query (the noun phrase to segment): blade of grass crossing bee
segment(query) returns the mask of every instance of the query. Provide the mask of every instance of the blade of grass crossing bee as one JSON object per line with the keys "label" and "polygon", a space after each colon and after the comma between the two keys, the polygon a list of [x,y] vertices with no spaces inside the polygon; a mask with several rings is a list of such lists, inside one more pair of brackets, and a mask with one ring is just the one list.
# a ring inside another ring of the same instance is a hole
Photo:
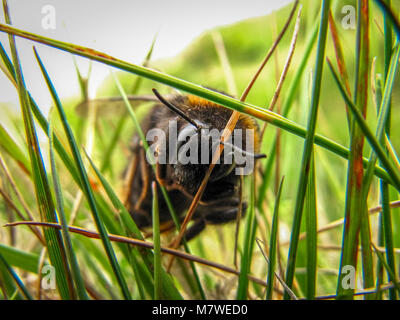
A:
{"label": "blade of grass crossing bee", "polygon": [[[42,221],[56,222],[57,218],[55,214],[55,210],[50,188],[40,150],[27,93],[21,69],[17,50],[14,37],[9,35],[9,40],[15,73],[22,114],[24,121],[25,133],[29,151],[29,155],[33,174],[32,177],[35,188],[35,192]],[[60,232],[49,232],[45,230],[44,232],[51,264],[55,267],[56,275],[57,289],[62,299],[69,299],[73,298],[73,285],[66,258],[65,249],[62,242]],[[7,24],[11,24],[8,10],[7,1],[3,0],[3,7]]]}
{"label": "blade of grass crossing bee", "polygon": [[34,53],[53,99],[60,117],[69,142],[82,184],[84,193],[88,201],[95,224],[101,236],[102,242],[108,258],[115,274],[122,293],[125,299],[131,299],[131,296],[125,280],[120,268],[110,241],[107,236],[106,230],[103,222],[100,217],[95,201],[92,188],[91,188],[87,174],[85,169],[71,129],[60,101],[55,91],[55,89],[39,56],[35,48],[34,49]]}
{"label": "blade of grass crossing bee", "polygon": [[278,227],[279,223],[279,210],[281,195],[284,179],[284,177],[282,177],[278,190],[275,202],[274,209],[272,224],[270,240],[269,256],[269,260],[267,277],[266,300],[271,300],[274,287],[275,271],[276,262],[277,244],[277,235],[279,231]]}
{"label": "blade of grass crossing bee", "polygon": [[[299,182],[297,191],[291,238],[285,280],[289,287],[292,288],[295,273],[296,259],[302,215],[310,167],[310,163],[312,156],[318,112],[320,92],[321,88],[323,65],[325,53],[325,48],[327,32],[328,18],[330,0],[324,0],[322,3],[318,41],[317,53],[311,101],[311,105],[308,122],[306,139],[304,145]],[[286,292],[283,298],[288,299],[291,298]]]}
{"label": "blade of grass crossing bee", "polygon": [[53,108],[50,112],[49,121],[49,147],[51,170],[53,181],[56,201],[59,220],[62,227],[62,233],[68,259],[69,265],[71,269],[76,291],[79,298],[83,300],[88,300],[89,298],[86,291],[83,279],[81,274],[79,265],[72,244],[68,229],[66,216],[64,210],[64,202],[59,177],[57,171],[55,159],[54,148],[53,126],[52,119]]}

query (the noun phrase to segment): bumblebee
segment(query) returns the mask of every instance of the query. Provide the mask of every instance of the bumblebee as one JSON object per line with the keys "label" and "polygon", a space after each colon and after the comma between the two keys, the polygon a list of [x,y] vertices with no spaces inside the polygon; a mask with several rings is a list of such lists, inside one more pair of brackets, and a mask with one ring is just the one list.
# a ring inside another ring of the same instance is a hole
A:
{"label": "bumblebee", "polygon": [[[183,95],[177,94],[170,96],[167,101],[155,90],[153,90],[160,102],[155,104],[151,109],[141,125],[142,130],[147,137],[152,130],[156,129],[165,132],[164,136],[155,140],[153,148],[156,156],[171,160],[172,149],[177,150],[178,157],[173,161],[156,162],[154,170],[144,147],[138,135],[134,136],[132,148],[133,156],[129,170],[125,204],[138,227],[142,229],[152,225],[152,200],[151,181],[157,181],[166,188],[170,200],[178,217],[182,220],[207,171],[210,162],[200,160],[202,146],[197,141],[208,141],[210,137],[210,130],[223,131],[233,111],[222,106],[193,95]],[[240,176],[238,172],[240,166],[236,161],[226,162],[228,149],[226,144],[219,163],[214,167],[202,197],[192,219],[192,223],[186,231],[184,236],[187,241],[198,235],[208,224],[217,225],[236,220],[240,211],[244,217],[247,207],[247,202],[239,200],[239,190]],[[259,128],[257,123],[252,117],[241,114],[234,130],[241,128],[241,132],[253,132],[250,140],[244,135],[235,138],[234,143],[228,145],[248,156],[256,158],[259,147]],[[172,225],[172,218],[166,202],[163,197],[159,196],[159,215],[161,223]],[[188,150],[196,151],[195,162],[184,162],[181,157]],[[176,132],[178,139],[172,139],[171,129],[171,123],[175,123]],[[212,154],[211,150],[204,157],[211,162]],[[253,152],[246,152],[251,143]],[[179,151],[184,145],[186,149]],[[160,186],[157,191],[161,194]]]}

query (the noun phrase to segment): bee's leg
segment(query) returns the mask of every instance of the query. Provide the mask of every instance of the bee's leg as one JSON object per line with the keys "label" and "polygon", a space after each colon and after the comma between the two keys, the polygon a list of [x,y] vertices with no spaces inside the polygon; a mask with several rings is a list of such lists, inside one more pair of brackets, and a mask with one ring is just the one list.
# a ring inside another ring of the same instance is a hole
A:
{"label": "bee's leg", "polygon": [[166,179],[165,181],[166,173],[166,166],[164,165],[160,165],[160,163],[158,162],[156,162],[156,169],[155,171],[156,179],[159,183],[159,184],[163,186],[167,186]]}
{"label": "bee's leg", "polygon": [[[213,224],[222,224],[227,222],[236,220],[237,216],[239,212],[239,207],[237,206],[220,206],[218,207],[216,206],[212,208],[207,208],[208,212],[204,215],[206,223]],[[245,214],[247,207],[247,203],[243,201],[242,206],[241,216],[242,218]]]}
{"label": "bee's leg", "polygon": [[137,155],[136,154],[130,163],[129,167],[125,175],[123,185],[123,192],[122,199],[124,204],[128,210],[131,208],[131,204],[129,200],[132,191],[134,179],[136,175],[139,162],[139,156]]}
{"label": "bee's leg", "polygon": [[139,209],[132,209],[131,211],[130,209],[130,213],[132,217],[132,218],[139,229],[149,226],[152,224],[150,216],[145,212]]}
{"label": "bee's leg", "polygon": [[192,239],[202,232],[205,228],[206,227],[206,223],[204,219],[201,219],[196,221],[185,231],[184,236],[185,240],[188,241]]}
{"label": "bee's leg", "polygon": [[150,182],[150,178],[149,169],[147,165],[145,154],[145,150],[142,148],[140,151],[139,155],[141,159],[140,160],[141,173],[142,181],[142,188],[140,196],[136,204],[135,205],[135,209],[139,209],[141,206],[144,200],[146,199],[149,187]]}

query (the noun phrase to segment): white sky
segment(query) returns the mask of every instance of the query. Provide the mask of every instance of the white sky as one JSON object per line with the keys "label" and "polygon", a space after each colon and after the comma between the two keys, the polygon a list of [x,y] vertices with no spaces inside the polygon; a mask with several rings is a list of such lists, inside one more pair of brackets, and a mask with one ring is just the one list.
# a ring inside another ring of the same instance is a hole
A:
{"label": "white sky", "polygon": [[[154,36],[158,31],[157,40],[152,59],[174,56],[184,49],[190,42],[204,31],[217,26],[229,24],[251,17],[265,15],[287,4],[291,0],[213,0],[116,0],[110,1],[94,0],[8,0],[12,22],[14,27],[63,41],[72,42],[98,50],[132,63],[141,63],[149,48]],[[71,55],[53,48],[35,44],[60,96],[65,97],[77,94],[79,90]],[[51,100],[32,52],[33,42],[18,38],[17,43],[26,85],[43,111],[49,108]],[[0,70],[0,103],[5,102],[18,106],[18,97],[16,91],[4,74]],[[94,62],[88,95],[95,96],[96,87],[109,73],[109,67]],[[51,5],[55,8],[56,26],[55,30],[45,30],[42,26],[42,21],[45,15],[41,12],[44,5]],[[85,75],[88,65],[87,60],[77,57],[80,69]],[[6,34],[0,33],[0,41],[8,49],[8,40]],[[4,15],[0,9],[0,21],[4,24]]]}

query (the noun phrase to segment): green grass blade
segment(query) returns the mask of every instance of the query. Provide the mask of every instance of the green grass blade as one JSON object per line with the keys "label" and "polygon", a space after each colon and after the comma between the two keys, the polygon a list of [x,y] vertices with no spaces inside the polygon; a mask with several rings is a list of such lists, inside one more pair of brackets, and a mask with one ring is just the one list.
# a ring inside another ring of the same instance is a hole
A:
{"label": "green grass blade", "polygon": [[21,280],[12,268],[4,258],[2,254],[0,252],[0,264],[2,264],[7,270],[25,297],[25,298],[29,300],[33,300],[33,298]]}
{"label": "green grass blade", "polygon": [[[329,7],[330,1],[324,1],[322,3],[318,41],[316,63],[313,84],[311,103],[311,107],[308,122],[306,138],[304,144],[300,175],[297,193],[290,244],[285,281],[290,288],[292,287],[295,272],[297,251],[304,203],[308,180],[310,165],[314,142],[318,111],[321,86],[322,75],[325,52],[325,48],[327,32]],[[285,292],[284,299],[290,299],[289,295]]]}
{"label": "green grass blade", "polygon": [[53,99],[60,117],[62,121],[65,133],[66,133],[80,177],[83,186],[84,192],[89,204],[91,211],[94,220],[108,258],[116,277],[122,293],[125,299],[131,299],[130,293],[120,267],[116,258],[115,253],[109,240],[107,234],[104,224],[100,217],[95,201],[92,188],[91,188],[87,174],[83,164],[81,156],[75,141],[74,136],[66,118],[66,116],[60,101],[55,91],[55,89],[39,56],[38,55],[36,50],[34,48],[34,53]]}
{"label": "green grass blade", "polygon": [[[380,230],[385,243],[387,264],[392,271],[396,270],[396,262],[394,250],[393,226],[391,212],[389,204],[390,201],[389,186],[385,181],[381,180],[380,185],[382,209],[380,223],[381,221],[381,228]],[[393,57],[397,57],[396,64],[396,68],[398,64],[398,57],[396,53],[392,56],[393,47],[392,31],[392,27],[390,22],[390,18],[388,18],[387,14],[384,14],[384,61],[385,71],[384,71],[386,82],[390,79],[391,72],[393,67]],[[388,139],[390,137],[391,121],[391,106],[392,108],[391,100],[388,101],[389,106],[388,117],[385,128]],[[389,289],[389,298],[392,300],[397,300],[398,296],[396,289]],[[397,284],[397,279],[396,272],[393,272],[391,276],[389,273],[389,280]],[[391,0],[386,0],[387,7],[391,7]],[[397,54],[399,51],[399,44],[397,44]]]}
{"label": "green grass blade", "polygon": [[284,180],[284,176],[281,180],[276,197],[273,216],[270,239],[269,258],[267,277],[266,300],[271,300],[274,287],[275,271],[276,260],[277,246],[277,239],[279,219],[279,210],[281,195]]}
{"label": "green grass blade", "polygon": [[[368,213],[367,212],[367,196],[370,185],[368,180],[365,183],[365,172],[358,169],[358,164],[355,162],[354,171],[349,181],[351,186],[353,185],[357,193],[356,198],[359,199],[359,191],[361,195],[361,202],[352,208],[356,211],[352,214],[361,214],[361,231],[360,229],[362,252],[363,284],[365,288],[373,287],[375,282],[374,277],[374,266],[371,245],[371,227]],[[366,117],[368,101],[369,75],[369,70],[370,64],[369,57],[370,53],[369,34],[369,5],[367,0],[361,0],[358,2],[359,14],[360,46],[358,51],[356,61],[359,61],[359,72],[356,76],[356,83],[355,102],[358,109]],[[357,126],[353,125],[353,131],[351,133],[351,144],[354,140],[354,152],[356,162],[362,161],[363,155],[363,148],[364,138]],[[359,190],[358,186],[358,180],[360,176],[362,184]],[[374,296],[368,296],[364,297],[369,300]]]}
{"label": "green grass blade", "polygon": [[[9,38],[11,53],[15,70],[16,80],[22,114],[24,121],[25,132],[29,153],[33,175],[32,175],[35,188],[35,192],[42,221],[53,222],[57,222],[54,205],[47,176],[42,158],[34,124],[27,92],[22,73],[14,37],[10,35]],[[57,288],[60,294],[63,299],[69,299],[73,297],[72,281],[70,275],[70,271],[68,268],[65,251],[61,238],[60,232],[55,230],[45,230],[44,232],[49,255],[51,263],[55,268],[56,272],[56,276]],[[3,0],[3,5],[6,22],[11,23],[8,12],[7,2]]]}
{"label": "green grass blade", "polygon": [[28,159],[23,152],[19,147],[1,124],[0,125],[0,146],[10,155],[13,160],[17,162],[20,167],[26,172],[31,175],[32,173],[30,164]]}
{"label": "green grass blade", "polygon": [[382,0],[375,0],[375,1],[380,8],[384,13],[386,17],[392,24],[392,26],[394,30],[397,35],[397,37],[400,41],[400,24],[398,20],[396,19],[395,15],[391,9],[389,5]]}
{"label": "green grass blade", "polygon": [[317,268],[317,204],[316,187],[315,166],[315,162],[314,151],[310,162],[309,181],[307,186],[305,206],[306,218],[306,229],[307,262],[306,266],[307,278],[307,284],[306,297],[310,300],[315,298],[316,292]]}
{"label": "green grass blade", "polygon": [[241,254],[240,269],[239,280],[238,278],[237,300],[246,300],[248,292],[248,275],[250,271],[252,256],[253,247],[254,247],[256,219],[255,216],[255,186],[254,175],[252,175],[250,185],[250,197],[249,206],[247,214],[246,227],[244,236],[243,241],[243,251]]}
{"label": "green grass blade", "polygon": [[[385,130],[390,112],[390,104],[394,83],[395,77],[397,73],[398,65],[398,61],[400,57],[400,45],[397,45],[390,64],[388,72],[388,76],[385,84],[383,97],[381,103],[379,107],[379,111],[378,122],[375,136],[377,141],[384,141]],[[377,160],[377,156],[375,152],[371,151],[371,153],[365,175],[364,182],[366,188],[364,197],[364,201],[366,201],[368,190],[373,178],[373,169]]]}
{"label": "green grass blade", "polygon": [[69,234],[66,216],[64,210],[64,202],[59,177],[56,166],[54,150],[54,146],[53,125],[51,119],[52,112],[50,112],[49,131],[48,135],[50,140],[49,145],[50,161],[56,200],[58,215],[62,229],[62,233],[68,259],[75,285],[76,292],[78,297],[83,300],[88,300],[89,298],[86,292],[85,285],[82,277],[77,259],[72,244],[70,234]]}
{"label": "green grass blade", "polygon": [[158,201],[157,190],[157,186],[155,182],[152,183],[153,201],[152,209],[153,223],[153,233],[154,255],[154,299],[156,300],[160,299],[161,295],[162,282],[161,271],[161,250],[160,235],[159,214]]}
{"label": "green grass blade", "polygon": [[[388,272],[389,276],[389,280],[396,284],[398,280],[396,273],[396,261],[394,251],[393,226],[391,216],[391,210],[389,204],[389,190],[388,186],[385,182],[381,180],[381,187],[382,209],[382,223],[384,234],[386,252],[387,266],[392,272]],[[397,294],[394,289],[389,290],[389,295],[390,299],[395,300],[397,299]]]}
{"label": "green grass blade", "polygon": [[0,244],[0,253],[8,263],[12,266],[17,267],[28,272],[37,273],[37,267],[39,263],[39,255],[24,251],[18,249],[4,244]]}

